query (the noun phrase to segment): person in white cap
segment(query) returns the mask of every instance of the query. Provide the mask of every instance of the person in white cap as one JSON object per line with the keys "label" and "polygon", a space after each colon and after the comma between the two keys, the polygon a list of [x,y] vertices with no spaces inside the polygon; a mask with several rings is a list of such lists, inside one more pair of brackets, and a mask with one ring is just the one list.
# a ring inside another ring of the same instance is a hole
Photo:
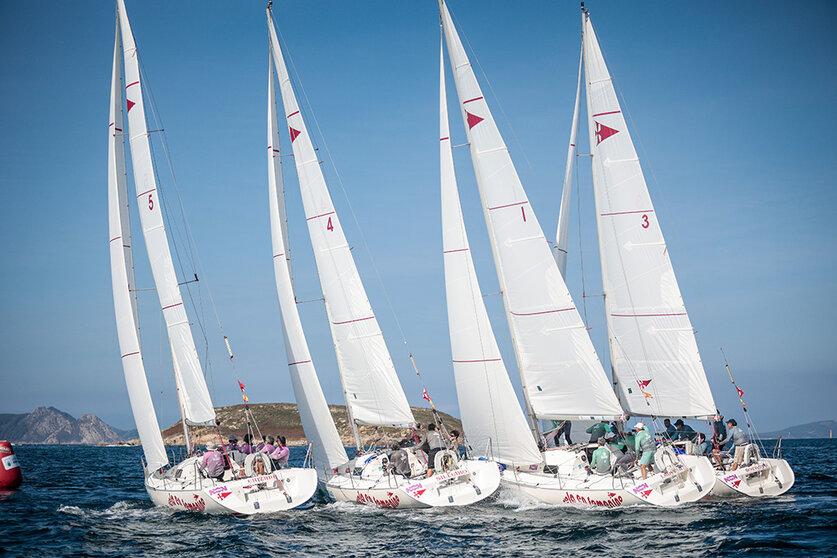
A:
{"label": "person in white cap", "polygon": [[635,450],[639,458],[641,472],[643,480],[647,478],[647,473],[649,469],[653,470],[654,456],[655,446],[654,441],[647,427],[641,421],[633,427],[637,432],[635,439]]}
{"label": "person in white cap", "polygon": [[205,445],[206,451],[203,455],[199,470],[203,472],[207,477],[221,480],[224,473],[224,459],[220,452],[217,451],[217,446],[213,441],[208,441]]}

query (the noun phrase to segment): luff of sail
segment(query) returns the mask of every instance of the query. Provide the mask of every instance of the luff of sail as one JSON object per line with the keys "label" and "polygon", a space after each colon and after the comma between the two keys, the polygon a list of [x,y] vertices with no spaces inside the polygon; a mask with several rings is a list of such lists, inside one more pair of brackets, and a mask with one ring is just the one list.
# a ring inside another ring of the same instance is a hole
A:
{"label": "luff of sail", "polygon": [[578,125],[581,86],[583,53],[582,49],[579,58],[579,64],[577,88],[566,165],[556,238],[553,252],[559,271],[566,282],[566,272],[568,245],[573,169],[576,152],[576,140]]}
{"label": "luff of sail", "polygon": [[559,270],[513,165],[507,149],[487,105],[444,2],[440,0],[439,6],[462,114],[469,141],[471,154],[506,311],[528,407],[538,419],[569,419],[583,417],[618,418],[622,412]]}
{"label": "luff of sail", "polygon": [[147,382],[141,351],[135,299],[127,195],[127,188],[123,131],[121,61],[119,26],[117,24],[114,54],[108,135],[108,192],[109,244],[112,286],[117,329],[122,365],[132,412],[142,446],[148,471],[154,471],[168,464],[165,448]]}
{"label": "luff of sail", "polygon": [[542,460],[514,392],[493,333],[479,287],[464,223],[454,169],[449,128],[444,66],[444,45],[441,45],[440,72],[440,151],[443,248],[447,307],[455,380],[462,424],[473,455],[492,458],[506,464],[533,464]]}
{"label": "luff of sail", "polygon": [[215,414],[198,357],[188,319],[181,296],[165,229],[148,138],[136,45],[131,30],[123,0],[117,0],[125,64],[126,94],[129,136],[138,208],[147,251],[156,288],[166,325],[172,351],[175,373],[178,377],[181,408],[186,422],[193,424],[201,424],[213,421]]}
{"label": "luff of sail", "polygon": [[675,416],[705,418],[715,414],[716,409],[699,354],[693,329],[688,316],[634,146],[589,17],[584,13],[583,40],[589,134],[606,311],[614,378],[622,404],[631,415]]}
{"label": "luff of sail", "polygon": [[271,46],[280,86],[305,213],[343,385],[345,398],[350,416],[356,424],[403,427],[415,422],[352,256],[320,167],[320,163],[299,108],[287,70],[279,42],[268,10],[268,22]]}
{"label": "luff of sail", "polygon": [[290,376],[304,432],[312,446],[313,456],[318,469],[326,468],[332,470],[349,460],[327,405],[309,350],[296,304],[291,275],[286,221],[284,217],[284,193],[282,178],[272,53],[269,67],[268,122],[269,204],[275,278],[283,325],[283,333]]}

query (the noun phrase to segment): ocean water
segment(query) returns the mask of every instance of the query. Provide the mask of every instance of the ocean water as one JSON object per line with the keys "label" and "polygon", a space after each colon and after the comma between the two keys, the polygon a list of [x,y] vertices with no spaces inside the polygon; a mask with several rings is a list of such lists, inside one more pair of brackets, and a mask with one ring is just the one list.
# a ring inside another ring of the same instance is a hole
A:
{"label": "ocean water", "polygon": [[[0,555],[9,556],[215,556],[282,555],[355,556],[429,555],[526,556],[583,555],[632,556],[725,555],[733,554],[806,556],[811,555],[837,555],[837,440],[785,440],[784,455],[796,472],[796,483],[789,493],[771,500],[738,499],[702,502],[675,509],[629,508],[618,510],[580,510],[544,505],[504,490],[478,505],[462,508],[393,511],[346,503],[315,503],[305,509],[245,519],[170,511],[152,506],[143,486],[139,447],[15,446],[24,476],[23,488],[0,496]],[[305,452],[294,447],[291,459],[300,462]]]}

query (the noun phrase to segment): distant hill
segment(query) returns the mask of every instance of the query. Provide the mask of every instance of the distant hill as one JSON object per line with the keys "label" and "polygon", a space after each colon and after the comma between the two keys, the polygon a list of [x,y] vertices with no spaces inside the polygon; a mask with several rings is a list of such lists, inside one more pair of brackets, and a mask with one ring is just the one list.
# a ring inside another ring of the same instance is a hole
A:
{"label": "distant hill", "polygon": [[[0,414],[0,437],[13,443],[93,445],[123,443],[139,444],[137,430],[119,430],[108,425],[95,415],[86,414],[77,419],[66,413],[52,407],[40,407],[27,414]],[[250,410],[255,420],[252,427],[256,434],[285,436],[289,445],[302,445],[306,442],[296,404],[287,403],[250,404]],[[221,420],[220,430],[225,439],[232,434],[236,434],[240,440],[247,431],[247,421],[244,405],[215,408],[217,416]],[[361,434],[366,445],[376,440],[397,440],[406,436],[406,431],[389,428],[361,427]],[[329,405],[330,410],[344,445],[354,445],[345,406]],[[177,422],[162,432],[165,443],[171,445],[182,445],[184,441],[181,423]],[[200,444],[211,439],[217,442],[217,435],[212,427],[195,427],[190,430],[194,442]],[[432,412],[429,408],[411,407],[416,420],[424,425],[432,421]],[[457,429],[462,433],[462,426],[459,420],[445,413],[439,413],[448,429]]]}
{"label": "distant hill", "polygon": [[[253,425],[253,430],[257,436],[259,431],[264,435],[284,435],[289,445],[301,445],[306,443],[296,403],[268,403],[266,404],[251,404],[249,408],[255,418],[258,430]],[[247,420],[245,414],[245,406],[241,405],[214,408],[221,422],[220,429],[225,440],[231,434],[236,434],[240,440],[247,431]],[[376,440],[398,440],[406,437],[407,431],[391,428],[360,427],[364,445]],[[329,409],[345,446],[354,445],[345,405],[329,405]],[[163,431],[164,443],[171,445],[182,445],[184,441],[181,423],[177,422]],[[209,440],[217,441],[217,435],[212,427],[197,427],[190,430],[193,442],[199,444]],[[424,425],[432,421],[432,410],[428,408],[410,407],[417,421]],[[462,433],[461,420],[445,413],[439,412],[447,429],[456,429]]]}
{"label": "distant hill", "polygon": [[780,437],[785,438],[810,439],[815,438],[829,438],[834,430],[837,430],[837,421],[831,420],[820,421],[794,426],[777,431],[765,433],[760,433],[762,438],[776,438]]}
{"label": "distant hill", "polygon": [[0,414],[0,438],[15,443],[68,444],[83,444],[87,445],[110,444],[121,442],[136,436],[135,432],[117,430],[105,423],[95,415],[86,414],[77,419],[66,413],[52,407],[40,407],[27,414]]}

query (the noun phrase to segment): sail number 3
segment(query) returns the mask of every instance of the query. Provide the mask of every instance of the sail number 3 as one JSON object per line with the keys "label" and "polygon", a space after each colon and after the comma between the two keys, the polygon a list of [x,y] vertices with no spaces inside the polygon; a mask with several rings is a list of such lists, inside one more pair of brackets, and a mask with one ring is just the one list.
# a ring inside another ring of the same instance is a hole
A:
{"label": "sail number 3", "polygon": [[649,222],[648,215],[643,213],[642,218],[643,223],[642,221],[641,227],[645,229],[649,228],[650,224]]}

